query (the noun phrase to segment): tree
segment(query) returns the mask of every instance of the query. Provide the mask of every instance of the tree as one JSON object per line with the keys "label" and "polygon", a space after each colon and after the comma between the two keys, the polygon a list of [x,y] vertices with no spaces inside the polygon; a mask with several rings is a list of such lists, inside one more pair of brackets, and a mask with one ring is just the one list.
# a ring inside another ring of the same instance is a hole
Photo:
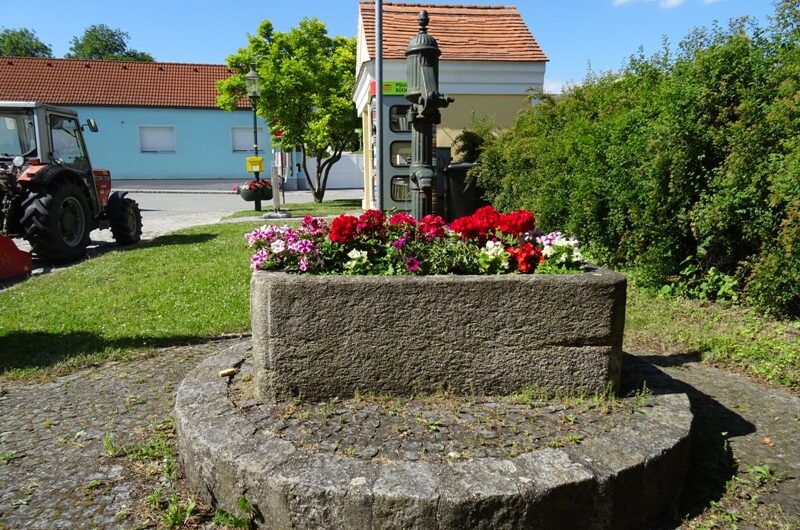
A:
{"label": "tree", "polygon": [[26,28],[12,29],[7,28],[0,31],[0,56],[48,57],[52,57],[52,51],[50,47],[37,38],[35,31]]}
{"label": "tree", "polygon": [[103,24],[88,26],[81,37],[73,37],[69,53],[64,56],[71,59],[95,59],[112,60],[153,62],[154,58],[148,53],[128,48],[127,43],[130,35],[120,29],[113,29]]}
{"label": "tree", "polygon": [[[218,83],[218,104],[223,109],[234,110],[241,98],[246,96],[244,76],[250,64],[254,65],[261,78],[261,94],[257,104],[257,114],[271,124],[274,145],[286,148],[300,147],[302,152],[302,169],[316,202],[323,201],[330,169],[340,160],[343,152],[357,145],[358,118],[351,97],[355,82],[355,38],[329,37],[324,23],[315,19],[304,19],[287,33],[274,32],[271,22],[266,20],[260,24],[257,35],[248,35],[249,44],[227,58],[228,65],[240,73]],[[316,170],[313,181],[309,173],[305,159],[310,156],[316,160]],[[274,136],[279,130],[283,133],[278,139]]]}

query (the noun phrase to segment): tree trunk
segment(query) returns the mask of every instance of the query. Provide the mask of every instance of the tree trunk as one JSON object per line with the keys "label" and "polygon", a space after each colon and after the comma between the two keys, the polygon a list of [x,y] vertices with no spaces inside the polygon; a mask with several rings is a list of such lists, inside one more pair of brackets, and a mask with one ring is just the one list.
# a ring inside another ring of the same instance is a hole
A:
{"label": "tree trunk", "polygon": [[313,196],[315,202],[322,203],[326,191],[328,178],[333,165],[341,159],[342,151],[338,149],[334,151],[333,155],[329,158],[323,161],[321,153],[316,155],[316,159],[317,163],[315,171],[315,178],[313,182],[307,169],[306,158],[306,153],[305,146],[301,144],[302,162],[302,169]]}
{"label": "tree trunk", "polygon": [[312,181],[307,168],[306,159],[306,153],[305,146],[301,144],[302,164],[302,169],[307,182],[311,191],[314,196],[316,202],[316,190],[313,182]]}

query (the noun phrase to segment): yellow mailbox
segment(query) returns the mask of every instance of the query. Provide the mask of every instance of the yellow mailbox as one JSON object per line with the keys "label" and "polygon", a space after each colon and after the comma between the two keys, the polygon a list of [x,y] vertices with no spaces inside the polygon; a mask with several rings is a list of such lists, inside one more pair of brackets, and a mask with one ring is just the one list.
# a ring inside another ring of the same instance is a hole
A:
{"label": "yellow mailbox", "polygon": [[247,172],[264,172],[263,157],[257,156],[253,156],[251,157],[247,157],[246,160]]}

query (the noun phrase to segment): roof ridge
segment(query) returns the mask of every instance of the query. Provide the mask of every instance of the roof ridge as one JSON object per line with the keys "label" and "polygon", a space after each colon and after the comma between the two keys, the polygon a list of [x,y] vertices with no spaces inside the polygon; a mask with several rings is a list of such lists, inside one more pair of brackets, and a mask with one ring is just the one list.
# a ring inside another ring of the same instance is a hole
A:
{"label": "roof ridge", "polygon": [[15,56],[1,56],[0,60],[5,61],[12,61],[19,60],[43,62],[57,61],[59,62],[103,64],[113,64],[128,65],[132,64],[143,65],[157,65],[162,66],[166,65],[181,66],[201,66],[231,68],[225,64],[197,63],[168,62],[154,61],[136,61],[120,60],[98,59],[86,59],[64,58]]}
{"label": "roof ridge", "polygon": [[[475,4],[454,4],[415,2],[384,2],[382,6],[415,7],[446,8],[486,9],[516,9],[516,5],[503,5],[499,4],[495,5]],[[376,0],[359,0],[359,4],[374,4]]]}

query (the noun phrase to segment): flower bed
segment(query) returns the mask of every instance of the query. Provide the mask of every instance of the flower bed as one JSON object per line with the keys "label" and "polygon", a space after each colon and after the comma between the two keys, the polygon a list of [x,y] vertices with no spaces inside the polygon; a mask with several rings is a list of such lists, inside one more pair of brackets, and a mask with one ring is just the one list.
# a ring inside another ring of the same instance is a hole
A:
{"label": "flower bed", "polygon": [[323,220],[305,217],[298,229],[268,225],[255,230],[247,236],[248,245],[254,252],[251,265],[253,269],[280,270],[287,272],[386,275],[488,274],[548,272],[553,273],[581,272],[583,264],[577,241],[556,232],[543,236],[535,226],[535,217],[531,212],[523,210],[502,215],[487,205],[471,215],[457,219],[448,227],[440,216],[428,215],[418,222],[404,211],[386,218],[380,211],[368,210],[360,216],[340,215],[329,225]]}

